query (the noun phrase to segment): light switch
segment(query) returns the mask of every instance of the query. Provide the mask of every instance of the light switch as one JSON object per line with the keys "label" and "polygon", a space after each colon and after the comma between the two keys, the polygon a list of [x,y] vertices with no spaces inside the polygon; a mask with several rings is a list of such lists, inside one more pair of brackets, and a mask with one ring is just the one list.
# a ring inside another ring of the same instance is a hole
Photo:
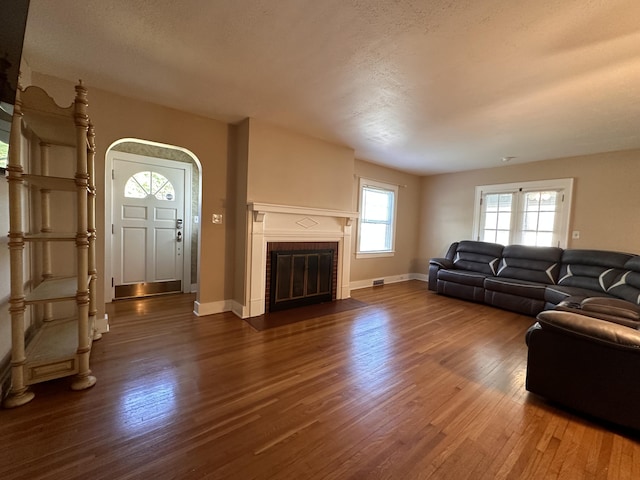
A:
{"label": "light switch", "polygon": [[212,223],[217,224],[222,224],[223,222],[223,215],[221,214],[212,214]]}

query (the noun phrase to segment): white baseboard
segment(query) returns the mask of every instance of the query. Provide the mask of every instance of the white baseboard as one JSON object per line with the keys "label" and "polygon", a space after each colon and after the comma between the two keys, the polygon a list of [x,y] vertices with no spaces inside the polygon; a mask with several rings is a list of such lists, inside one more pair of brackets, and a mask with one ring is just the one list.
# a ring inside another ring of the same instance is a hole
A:
{"label": "white baseboard", "polygon": [[245,318],[249,318],[249,309],[245,307],[245,306],[234,300],[232,302],[231,300],[232,307],[231,305],[231,310],[234,314],[240,318],[244,319]]}
{"label": "white baseboard", "polygon": [[201,303],[197,301],[194,302],[194,309],[193,313],[197,316],[204,316],[227,312],[232,310],[231,300],[224,300],[220,301],[214,302]]}
{"label": "white baseboard", "polygon": [[95,329],[97,333],[101,334],[108,333],[110,330],[108,315],[109,314],[105,314],[103,318],[96,318],[94,325],[94,329]]}
{"label": "white baseboard", "polygon": [[425,282],[426,283],[428,283],[428,276],[427,274],[423,274],[413,273],[415,274],[411,274],[412,279]]}
{"label": "white baseboard", "polygon": [[383,280],[385,284],[397,283],[412,280],[417,280],[427,282],[429,276],[425,274],[410,273],[406,274],[392,276],[380,277],[373,279],[369,279],[358,281],[354,281],[350,282],[350,286],[351,290],[356,290],[358,289],[372,287],[374,281]]}
{"label": "white baseboard", "polygon": [[[227,312],[233,312],[238,318],[249,318],[250,314],[250,308],[234,300],[224,300],[215,302],[201,303],[197,301],[194,302],[194,309],[193,313],[197,316],[204,316]],[[352,281],[349,285],[349,291],[373,286],[373,281],[383,279],[385,284],[403,282],[411,280],[428,281],[428,275],[415,273],[406,274],[376,278],[359,281]],[[349,298],[347,295],[342,298]]]}

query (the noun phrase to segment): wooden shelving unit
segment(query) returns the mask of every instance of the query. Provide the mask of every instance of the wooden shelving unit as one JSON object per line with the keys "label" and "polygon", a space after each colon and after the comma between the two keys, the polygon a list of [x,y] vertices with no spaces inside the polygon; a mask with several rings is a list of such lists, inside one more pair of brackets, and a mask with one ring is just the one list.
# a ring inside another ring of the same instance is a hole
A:
{"label": "wooden shelving unit", "polygon": [[[8,171],[10,215],[9,243],[11,267],[12,368],[11,387],[2,405],[8,408],[20,406],[32,400],[34,395],[28,388],[30,384],[73,375],[71,389],[80,390],[91,387],[97,382],[90,369],[89,359],[93,340],[99,337],[93,332],[96,310],[95,289],[97,277],[95,250],[95,135],[87,113],[87,92],[81,81],[75,88],[76,95],[73,104],[66,108],[58,106],[44,90],[34,86],[18,90],[14,112],[10,143]],[[70,205],[55,204],[55,209],[64,209],[75,217],[75,232],[57,231],[52,224],[52,192],[76,192]],[[75,247],[75,254],[68,261],[75,263],[75,275],[61,277],[53,270],[54,256],[65,242]],[[50,175],[49,171],[60,172],[60,163],[67,159],[70,148],[75,158],[75,174],[73,178]],[[75,303],[75,315],[58,317],[54,304],[60,302]],[[27,308],[32,308],[30,316],[25,315]],[[32,338],[27,345],[26,337]]]}

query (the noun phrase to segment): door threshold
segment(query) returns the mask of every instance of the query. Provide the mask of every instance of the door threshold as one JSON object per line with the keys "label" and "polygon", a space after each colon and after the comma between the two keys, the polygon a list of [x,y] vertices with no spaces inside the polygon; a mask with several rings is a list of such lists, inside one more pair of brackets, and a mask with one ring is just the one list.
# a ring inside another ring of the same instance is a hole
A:
{"label": "door threshold", "polygon": [[114,300],[145,297],[150,296],[178,293],[182,293],[182,288],[180,279],[175,281],[157,282],[150,282],[122,285],[116,285]]}

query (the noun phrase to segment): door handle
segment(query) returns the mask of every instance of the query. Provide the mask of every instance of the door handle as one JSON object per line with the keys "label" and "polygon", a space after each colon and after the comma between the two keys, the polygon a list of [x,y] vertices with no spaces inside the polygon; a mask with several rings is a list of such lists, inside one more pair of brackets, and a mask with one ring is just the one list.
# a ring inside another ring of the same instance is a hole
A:
{"label": "door handle", "polygon": [[182,242],[182,233],[183,232],[179,231],[177,233],[177,242]]}

